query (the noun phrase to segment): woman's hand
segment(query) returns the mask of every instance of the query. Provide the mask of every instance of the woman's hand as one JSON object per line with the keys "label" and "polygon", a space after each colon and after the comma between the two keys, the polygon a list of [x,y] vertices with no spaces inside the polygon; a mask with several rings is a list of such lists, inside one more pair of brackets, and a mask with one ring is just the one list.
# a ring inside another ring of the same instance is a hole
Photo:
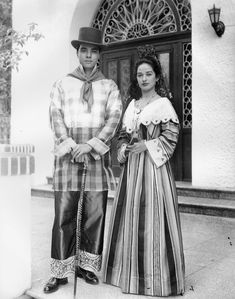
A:
{"label": "woman's hand", "polygon": [[126,149],[128,151],[132,153],[137,154],[141,153],[147,150],[147,148],[144,141],[142,140],[138,142],[133,144],[134,145],[128,145]]}
{"label": "woman's hand", "polygon": [[127,146],[127,144],[123,144],[119,150],[118,150],[117,154],[117,158],[118,162],[122,164],[123,163],[125,163],[126,159],[125,151]]}

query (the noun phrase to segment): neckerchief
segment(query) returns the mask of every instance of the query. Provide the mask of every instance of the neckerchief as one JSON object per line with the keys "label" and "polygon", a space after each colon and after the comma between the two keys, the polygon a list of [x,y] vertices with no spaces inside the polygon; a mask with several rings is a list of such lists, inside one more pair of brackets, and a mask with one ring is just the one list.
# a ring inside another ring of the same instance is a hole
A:
{"label": "neckerchief", "polygon": [[80,64],[73,72],[68,74],[68,76],[71,76],[76,78],[84,82],[81,89],[80,96],[81,101],[85,104],[86,102],[88,107],[88,112],[90,112],[91,111],[91,107],[93,103],[94,99],[93,97],[92,82],[104,79],[105,78],[101,71],[99,70],[97,66],[96,65],[89,76],[86,75],[82,66]]}

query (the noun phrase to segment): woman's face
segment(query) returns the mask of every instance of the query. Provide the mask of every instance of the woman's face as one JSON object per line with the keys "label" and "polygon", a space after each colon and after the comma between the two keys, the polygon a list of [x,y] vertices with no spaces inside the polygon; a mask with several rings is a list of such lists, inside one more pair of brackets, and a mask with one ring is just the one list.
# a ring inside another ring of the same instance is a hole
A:
{"label": "woman's face", "polygon": [[143,94],[143,92],[145,93],[155,89],[155,85],[157,80],[156,75],[151,65],[147,64],[148,63],[144,63],[140,65],[139,66],[137,69],[137,82]]}

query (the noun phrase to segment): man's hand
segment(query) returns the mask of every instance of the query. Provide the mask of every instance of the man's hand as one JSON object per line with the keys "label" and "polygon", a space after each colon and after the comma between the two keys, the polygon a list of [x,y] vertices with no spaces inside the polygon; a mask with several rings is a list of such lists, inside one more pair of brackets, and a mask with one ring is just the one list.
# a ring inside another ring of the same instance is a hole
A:
{"label": "man's hand", "polygon": [[147,150],[147,148],[144,141],[142,140],[139,142],[135,143],[132,145],[128,145],[126,149],[128,151],[132,153],[138,154]]}
{"label": "man's hand", "polygon": [[90,145],[86,144],[77,144],[73,149],[71,152],[72,156],[72,160],[74,160],[78,162],[78,161],[82,155],[83,156],[84,154],[88,154],[92,149],[92,147]]}
{"label": "man's hand", "polygon": [[84,164],[88,165],[89,158],[88,154],[83,154],[73,160],[71,161],[74,161],[78,163],[86,163]]}
{"label": "man's hand", "polygon": [[76,147],[76,144],[72,138],[68,138],[66,139],[60,143],[56,144],[54,152],[55,156],[61,157],[65,155],[66,154],[70,153],[72,148]]}

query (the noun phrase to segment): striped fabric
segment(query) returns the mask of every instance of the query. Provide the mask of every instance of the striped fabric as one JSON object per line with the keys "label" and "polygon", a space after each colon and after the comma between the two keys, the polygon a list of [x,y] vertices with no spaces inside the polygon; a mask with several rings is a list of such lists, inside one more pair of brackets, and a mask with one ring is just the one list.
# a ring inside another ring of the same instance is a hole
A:
{"label": "striped fabric", "polygon": [[[56,82],[53,87],[51,94],[50,115],[51,125],[55,138],[55,145],[70,137],[77,143],[88,143],[92,148],[90,155],[90,161],[88,167],[85,190],[88,191],[101,191],[111,189],[110,177],[113,177],[111,168],[110,153],[109,155],[111,137],[113,137],[120,119],[122,107],[119,91],[114,81],[105,79],[92,82],[92,87],[94,95],[94,102],[90,112],[87,111],[86,102],[85,103],[80,100],[80,91],[84,81],[68,76],[63,79]],[[54,188],[57,191],[79,191],[81,183],[81,175],[82,171],[78,163],[71,163],[71,155],[68,154],[62,157],[55,157]]]}
{"label": "striped fabric", "polygon": [[[179,129],[177,124],[176,126],[175,123],[171,121],[170,121],[166,123],[162,123],[161,128],[161,132],[162,130],[161,136],[158,138],[153,139],[146,141],[146,145],[149,153],[156,166],[158,167],[162,166],[165,162],[169,160],[173,154],[177,143],[178,137],[178,133]],[[159,127],[155,127],[154,130],[159,130]],[[158,134],[158,132],[154,132],[154,134]]]}
{"label": "striped fabric", "polygon": [[147,127],[142,125],[139,129],[139,136],[145,136],[146,144],[151,144],[151,151],[158,153],[157,158],[148,150],[139,154],[129,154],[128,162],[123,169],[113,206],[107,244],[107,249],[104,261],[104,282],[120,287],[122,292],[142,295],[161,296],[184,294],[184,280],[185,270],[182,237],[175,184],[169,161],[175,149],[179,130],[179,124],[170,120],[166,123],[152,124]]}

